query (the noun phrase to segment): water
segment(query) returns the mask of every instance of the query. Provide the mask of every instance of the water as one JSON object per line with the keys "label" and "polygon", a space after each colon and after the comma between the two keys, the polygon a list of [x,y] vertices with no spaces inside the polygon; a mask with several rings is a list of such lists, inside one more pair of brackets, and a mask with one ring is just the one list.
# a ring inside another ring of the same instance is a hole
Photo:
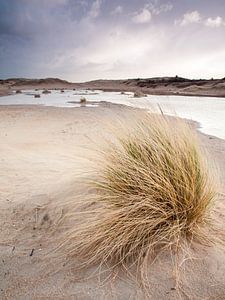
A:
{"label": "water", "polygon": [[[89,91],[85,90],[67,90],[63,93],[60,91],[52,91],[52,93],[47,95],[41,94],[41,98],[34,98],[34,94],[41,93],[40,91],[29,90],[31,91],[25,91],[21,94],[17,94],[3,97],[0,97],[0,105],[40,105],[62,107],[80,107],[79,101],[83,95],[88,101],[87,106],[93,107],[98,105],[97,103],[101,101],[105,101],[119,104],[123,104],[139,108],[150,108],[153,106],[157,107],[159,105],[165,114],[176,115],[183,118],[191,119],[200,123],[200,130],[205,133],[216,136],[225,140],[225,99],[221,98],[203,97],[173,96],[150,96],[142,98],[133,98],[131,93],[127,93],[124,95],[118,92]],[[73,101],[77,103],[67,103]]]}
{"label": "water", "polygon": [[[76,93],[85,93],[85,95],[88,95],[88,91],[80,91],[64,90],[63,94],[60,90],[52,90],[50,94],[42,94],[42,90],[37,91],[33,90],[26,90],[21,92],[23,93],[10,95],[8,96],[0,97],[0,105],[40,105],[44,106],[65,107],[79,107],[81,106],[79,102],[81,97],[81,95],[73,95]],[[40,98],[34,98],[35,93],[36,94],[40,94]],[[75,101],[78,103],[72,103],[68,103],[71,101]],[[93,104],[89,106],[96,106],[96,104]],[[94,92],[89,91],[89,93],[93,93]]]}

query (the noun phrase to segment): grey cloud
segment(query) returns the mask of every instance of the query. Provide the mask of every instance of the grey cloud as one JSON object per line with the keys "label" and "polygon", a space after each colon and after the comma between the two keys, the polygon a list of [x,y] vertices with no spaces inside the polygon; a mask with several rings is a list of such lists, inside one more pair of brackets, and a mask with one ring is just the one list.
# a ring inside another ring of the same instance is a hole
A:
{"label": "grey cloud", "polygon": [[160,1],[156,0],[152,0],[152,1],[146,4],[145,7],[149,9],[152,13],[152,14],[159,15],[159,14],[167,12],[172,10],[173,8],[173,4],[171,2],[161,3]]}
{"label": "grey cloud", "polygon": [[[202,76],[218,77],[223,73],[224,67],[219,61],[225,61],[224,26],[219,26],[225,17],[225,5],[219,0],[212,2],[205,0],[203,5],[201,0],[163,0],[159,1],[135,0],[92,0],[0,0],[0,77],[12,77],[16,76],[31,77],[57,76],[76,81],[87,80],[97,78],[109,78],[142,77],[179,74],[191,77]],[[191,26],[174,26],[174,19],[181,20],[183,14],[197,10],[202,17],[201,21],[204,26],[200,26],[197,31]],[[147,21],[139,25],[132,22],[134,16],[141,13],[145,9],[149,11]]]}

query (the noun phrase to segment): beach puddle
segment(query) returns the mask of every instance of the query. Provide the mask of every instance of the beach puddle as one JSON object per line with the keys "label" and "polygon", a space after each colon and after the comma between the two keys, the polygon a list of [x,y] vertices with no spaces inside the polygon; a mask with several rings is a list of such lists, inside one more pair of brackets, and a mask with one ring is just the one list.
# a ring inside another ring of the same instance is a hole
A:
{"label": "beach puddle", "polygon": [[[135,98],[133,97],[133,93],[128,92],[124,93],[118,92],[104,92],[100,90],[52,90],[48,93],[44,90],[39,90],[21,90],[16,92],[12,95],[0,97],[0,105],[36,105],[60,107],[69,107],[73,108],[84,107],[95,107],[99,106],[101,102],[108,102],[116,104],[121,104],[137,108],[150,109],[150,110],[155,109],[169,115],[176,116],[199,122],[201,131],[207,134],[219,137],[225,140],[225,99],[213,97],[167,96],[148,95],[147,97]],[[85,98],[84,102],[80,103],[82,98]]]}

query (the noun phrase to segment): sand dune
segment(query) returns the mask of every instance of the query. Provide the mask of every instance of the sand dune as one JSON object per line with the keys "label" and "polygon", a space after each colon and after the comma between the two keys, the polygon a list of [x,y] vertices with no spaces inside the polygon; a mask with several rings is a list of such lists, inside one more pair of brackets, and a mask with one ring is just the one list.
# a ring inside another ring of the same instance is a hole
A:
{"label": "sand dune", "polygon": [[[0,299],[136,299],[143,299],[142,290],[123,275],[103,284],[99,285],[99,278],[95,272],[97,267],[80,272],[73,261],[62,261],[55,250],[68,225],[62,220],[68,207],[64,207],[63,203],[67,200],[76,201],[80,195],[84,196],[87,192],[81,183],[92,176],[91,172],[93,164],[91,159],[94,149],[98,147],[104,135],[111,135],[106,126],[115,119],[129,113],[129,108],[108,104],[93,108],[84,107],[72,109],[47,107],[11,106],[2,106],[0,112],[0,225],[1,229],[0,248]],[[216,245],[209,248],[201,246],[194,250],[195,260],[185,262],[185,274],[182,279],[182,292],[175,288],[176,275],[171,266],[171,259],[166,254],[159,257],[150,268],[149,274],[151,299],[225,299],[225,251]],[[199,133],[202,143],[219,166],[221,182],[221,192],[225,192],[225,141]],[[217,205],[220,212],[216,214],[221,225],[224,229],[225,211],[225,197],[221,195]]]}
{"label": "sand dune", "polygon": [[35,79],[13,78],[5,80],[0,80],[0,96],[8,94],[13,90],[22,89],[80,89],[101,89],[107,91],[121,91],[140,92],[153,95],[181,95],[192,96],[225,97],[225,79],[212,79],[208,80],[204,79],[188,79],[176,76],[177,77],[168,77],[146,78],[131,79],[111,80],[96,80],[79,83],[74,83],[56,78]]}

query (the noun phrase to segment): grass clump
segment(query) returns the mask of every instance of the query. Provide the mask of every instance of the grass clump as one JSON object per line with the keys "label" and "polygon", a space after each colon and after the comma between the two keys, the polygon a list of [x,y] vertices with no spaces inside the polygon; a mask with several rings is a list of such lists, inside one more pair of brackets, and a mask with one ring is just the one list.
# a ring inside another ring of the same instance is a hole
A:
{"label": "grass clump", "polygon": [[140,266],[156,253],[164,248],[182,244],[182,241],[191,241],[195,240],[204,243],[208,238],[205,232],[210,223],[210,208],[216,194],[214,188],[213,182],[208,172],[206,162],[198,144],[195,134],[188,124],[184,121],[160,115],[141,112],[132,118],[132,125],[119,126],[116,138],[104,152],[101,166],[98,170],[98,177],[94,183],[95,197],[83,223],[79,224],[76,229],[72,230],[67,241],[69,254],[81,257],[87,263],[110,262],[114,265],[124,265],[130,262],[136,263]]}
{"label": "grass clump", "polygon": [[81,97],[80,100],[81,105],[82,104],[86,104],[87,100],[85,97]]}
{"label": "grass clump", "polygon": [[52,92],[49,90],[45,89],[41,92],[44,94],[50,94]]}
{"label": "grass clump", "polygon": [[144,92],[139,91],[138,91],[134,92],[134,93],[133,97],[136,98],[140,98],[148,96],[143,93]]}

